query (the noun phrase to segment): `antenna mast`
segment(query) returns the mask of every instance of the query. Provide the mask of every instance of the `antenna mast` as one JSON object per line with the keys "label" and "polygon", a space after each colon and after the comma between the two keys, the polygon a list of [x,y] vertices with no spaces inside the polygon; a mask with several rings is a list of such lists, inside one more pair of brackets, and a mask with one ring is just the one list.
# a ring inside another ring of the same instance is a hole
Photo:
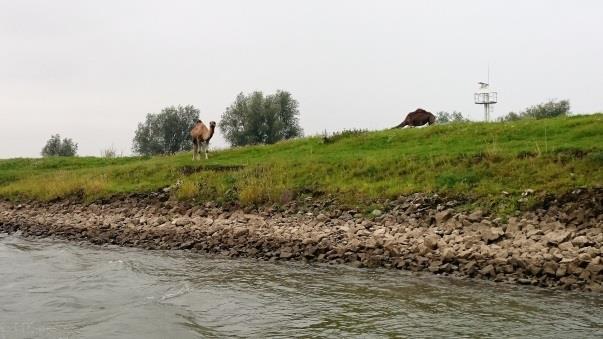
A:
{"label": "antenna mast", "polygon": [[490,76],[490,69],[488,64],[487,73],[487,82],[479,82],[480,87],[478,92],[474,93],[474,100],[475,104],[484,105],[484,120],[488,123],[490,120],[491,114],[493,106],[497,101],[497,92],[493,91],[489,88]]}

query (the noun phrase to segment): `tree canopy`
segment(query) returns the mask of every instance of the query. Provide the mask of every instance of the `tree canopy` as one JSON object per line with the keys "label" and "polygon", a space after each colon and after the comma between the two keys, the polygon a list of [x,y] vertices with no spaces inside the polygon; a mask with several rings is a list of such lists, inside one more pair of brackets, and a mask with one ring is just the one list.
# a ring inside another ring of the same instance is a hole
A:
{"label": "tree canopy", "polygon": [[46,144],[41,151],[41,155],[45,157],[52,156],[75,156],[77,152],[78,144],[69,138],[64,138],[62,141],[59,134],[55,134],[50,137]]}
{"label": "tree canopy", "polygon": [[144,122],[139,123],[133,141],[133,151],[138,154],[145,155],[168,154],[172,154],[179,151],[190,150],[192,146],[190,135],[190,131],[199,118],[200,111],[192,105],[176,107],[172,106],[164,108],[160,113],[156,114],[148,113]]}
{"label": "tree canopy", "polygon": [[436,122],[441,124],[452,123],[464,122],[468,122],[470,120],[463,116],[461,112],[455,111],[451,113],[443,111],[436,113]]}
{"label": "tree canopy", "polygon": [[547,102],[536,105],[531,106],[519,113],[511,112],[505,116],[498,119],[501,121],[512,121],[526,118],[539,119],[555,117],[560,116],[565,116],[570,114],[570,100],[550,100]]}
{"label": "tree canopy", "polygon": [[240,93],[222,115],[220,123],[220,128],[227,141],[233,146],[238,146],[256,144],[271,144],[281,140],[302,136],[303,131],[299,124],[299,114],[298,103],[289,92],[279,90],[274,94],[265,96],[260,90],[247,95]]}

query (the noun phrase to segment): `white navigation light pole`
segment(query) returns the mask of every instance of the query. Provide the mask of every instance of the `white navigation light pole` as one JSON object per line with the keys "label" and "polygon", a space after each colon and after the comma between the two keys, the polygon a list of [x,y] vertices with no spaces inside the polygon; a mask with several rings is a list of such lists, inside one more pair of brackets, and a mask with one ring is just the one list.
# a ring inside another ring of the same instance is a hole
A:
{"label": "white navigation light pole", "polygon": [[479,82],[480,88],[474,95],[474,100],[476,104],[484,105],[484,118],[486,122],[490,121],[491,112],[493,111],[492,107],[497,101],[497,92],[491,90],[488,83]]}

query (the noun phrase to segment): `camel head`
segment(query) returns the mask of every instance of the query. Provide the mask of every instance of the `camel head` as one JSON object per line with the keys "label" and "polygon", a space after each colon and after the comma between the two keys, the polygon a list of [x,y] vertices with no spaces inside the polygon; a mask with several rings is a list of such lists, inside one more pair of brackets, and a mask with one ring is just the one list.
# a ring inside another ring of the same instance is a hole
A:
{"label": "camel head", "polygon": [[210,124],[209,123],[211,129],[215,129],[216,123],[215,121],[211,121]]}

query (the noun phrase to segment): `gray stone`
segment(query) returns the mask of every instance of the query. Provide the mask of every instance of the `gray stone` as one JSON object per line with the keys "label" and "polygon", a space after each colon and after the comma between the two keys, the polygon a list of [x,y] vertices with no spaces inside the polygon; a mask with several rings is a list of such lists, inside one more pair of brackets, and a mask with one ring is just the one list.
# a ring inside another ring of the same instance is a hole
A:
{"label": "gray stone", "polygon": [[478,231],[483,241],[487,242],[492,241],[494,241],[498,239],[505,234],[501,227],[492,227],[485,225],[481,225],[478,227]]}
{"label": "gray stone", "polygon": [[424,238],[424,242],[423,242],[426,247],[430,249],[436,249],[440,238],[438,235],[434,234],[429,234]]}
{"label": "gray stone", "polygon": [[435,218],[438,225],[450,219],[451,216],[452,218],[452,210],[448,209],[440,212],[438,212],[436,213]]}
{"label": "gray stone", "polygon": [[551,244],[559,244],[567,240],[571,234],[571,232],[567,231],[559,230],[561,231],[557,231],[549,232],[544,235],[544,240]]}
{"label": "gray stone", "polygon": [[594,244],[595,243],[591,241],[585,236],[578,236],[571,240],[571,243],[578,248]]}

